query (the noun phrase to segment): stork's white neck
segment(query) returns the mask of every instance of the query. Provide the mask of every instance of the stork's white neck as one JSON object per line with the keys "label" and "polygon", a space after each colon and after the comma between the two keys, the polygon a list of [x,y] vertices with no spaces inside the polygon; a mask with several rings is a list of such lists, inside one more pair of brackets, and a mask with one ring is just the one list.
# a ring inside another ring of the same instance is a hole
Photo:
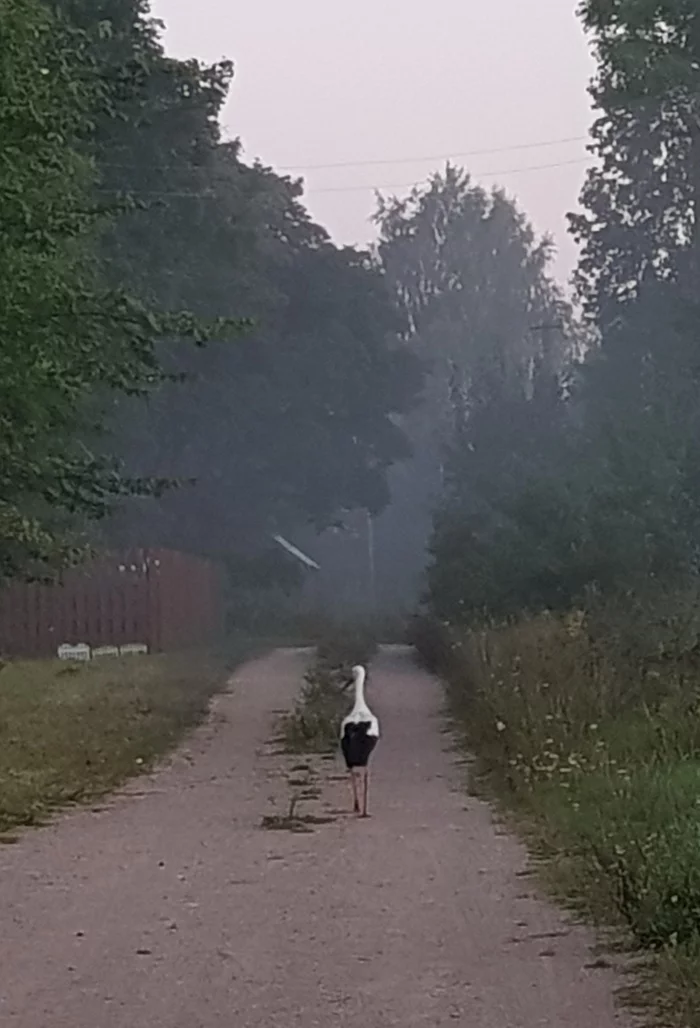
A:
{"label": "stork's white neck", "polygon": [[364,693],[364,687],[366,676],[365,668],[359,665],[353,668],[353,674],[355,695],[354,708],[356,710],[366,708]]}

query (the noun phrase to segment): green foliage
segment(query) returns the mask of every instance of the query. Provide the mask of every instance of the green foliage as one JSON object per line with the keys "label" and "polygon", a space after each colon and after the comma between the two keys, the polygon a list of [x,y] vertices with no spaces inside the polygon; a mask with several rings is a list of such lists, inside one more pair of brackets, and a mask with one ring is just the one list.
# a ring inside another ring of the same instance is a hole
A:
{"label": "green foliage", "polygon": [[[386,468],[409,451],[393,417],[411,403],[421,384],[418,364],[391,345],[399,325],[379,272],[364,253],[335,247],[302,207],[300,184],[240,160],[239,143],[222,142],[218,119],[234,72],[230,61],[210,66],[166,57],[146,0],[61,0],[54,13],[37,0],[2,0],[3,45],[0,96],[0,267],[3,301],[0,307],[0,577],[40,573],[53,565],[80,558],[86,542],[155,544],[219,553],[246,552],[284,525],[327,524],[339,509],[360,504],[377,511],[386,501]],[[97,531],[88,525],[115,511],[119,511]],[[245,326],[249,334],[231,346],[228,338]]]}
{"label": "green foliage", "polygon": [[[410,358],[388,345],[396,322],[379,273],[356,251],[335,249],[298,203],[298,188],[260,169],[247,169],[230,155],[234,192],[225,179],[213,186],[221,192],[226,218],[213,205],[211,226],[218,244],[200,258],[220,266],[225,257],[220,223],[228,224],[233,248],[245,220],[264,216],[245,252],[244,265],[250,286],[239,307],[256,325],[238,353],[218,349],[188,368],[196,379],[186,392],[170,390],[150,412],[143,430],[152,443],[138,458],[149,473],[197,477],[197,487],[168,497],[146,517],[139,510],[135,529],[166,539],[171,545],[206,547],[223,552],[258,548],[270,532],[309,523],[325,528],[340,509],[362,506],[378,511],[386,502],[385,469],[408,452],[406,440],[391,418],[412,400],[420,381]],[[231,303],[231,279],[220,282],[221,303]],[[197,246],[208,245],[206,231],[197,226]],[[249,209],[252,201],[263,206],[263,215]],[[217,302],[210,282],[207,303]]]}
{"label": "green foliage", "polygon": [[580,529],[588,484],[570,458],[567,416],[562,398],[554,391],[542,395],[538,389],[531,398],[524,396],[483,405],[472,412],[456,433],[448,455],[445,489],[441,506],[436,514],[428,582],[432,609],[438,617],[465,620],[486,613],[497,617],[512,614],[529,605],[555,607],[568,603],[572,591],[585,585],[597,556],[586,545]]}
{"label": "green foliage", "polygon": [[[563,618],[541,616],[468,633],[447,631],[436,623],[423,623],[414,637],[424,660],[446,676],[455,724],[476,761],[476,777],[523,819],[523,828],[544,861],[543,869],[552,886],[578,909],[602,921],[622,926],[637,948],[657,951],[652,1003],[668,1002],[675,1016],[668,1023],[697,1025],[700,1012],[697,970],[700,951],[700,865],[698,861],[698,787],[700,780],[700,701],[697,642],[689,649],[686,616],[694,601],[660,619],[657,607],[640,604],[634,616],[626,608],[627,626],[620,623],[621,608],[574,612]],[[675,1021],[682,996],[686,1019]],[[630,649],[628,627],[638,644]]]}
{"label": "green foliage", "polygon": [[315,660],[305,677],[304,684],[291,712],[281,718],[281,732],[286,748],[291,752],[323,753],[335,750],[338,746],[340,722],[349,709],[351,700],[348,690],[353,665],[362,663],[367,669],[378,648],[376,637],[368,626],[357,624],[327,625],[317,646]]}
{"label": "green foliage", "polygon": [[380,275],[365,253],[332,245],[325,230],[312,221],[301,200],[302,184],[241,160],[239,142],[222,142],[218,119],[234,73],[229,61],[207,67],[196,61],[176,61],[163,54],[159,25],[148,19],[146,5],[125,0],[64,0],[64,5],[93,41],[92,50],[101,78],[124,84],[112,99],[116,116],[99,118],[93,149],[103,197],[129,196],[133,202],[102,239],[102,253],[111,282],[126,286],[159,311],[185,304],[199,317],[240,317],[249,330],[234,346],[212,344],[200,353],[171,340],[159,347],[159,357],[167,371],[187,381],[161,389],[148,406],[126,402],[115,407],[113,420],[121,454],[140,476],[181,480],[191,486],[162,495],[156,503],[127,504],[109,528],[110,538],[141,544],[147,542],[220,554],[246,554],[261,548],[272,531],[289,531],[308,522],[323,527],[344,507],[382,508],[387,498],[385,478],[388,465],[407,454],[407,442],[392,419],[410,403],[420,386],[419,370],[409,356],[391,345],[399,324]]}
{"label": "green foliage", "polygon": [[[450,427],[460,398],[485,399],[493,392],[518,394],[529,379],[532,364],[546,363],[552,369],[559,366],[568,346],[560,334],[571,314],[547,269],[553,252],[550,240],[538,238],[517,205],[500,190],[487,191],[475,184],[464,170],[448,165],[443,173],[434,174],[428,186],[415,189],[407,199],[383,201],[375,218],[380,230],[379,255],[393,293],[407,323],[407,343],[429,363],[432,372],[428,398],[431,419],[437,416]],[[547,336],[536,329],[544,323],[561,322]]]}
{"label": "green foliage", "polygon": [[338,747],[340,722],[347,708],[347,698],[338,682],[339,675],[331,673],[328,668],[316,666],[306,673],[303,686],[291,712],[283,716],[280,723],[281,735],[288,753],[331,753]]}
{"label": "green foliage", "polygon": [[93,299],[86,283],[85,250],[79,242],[91,233],[96,214],[89,209],[89,191],[93,176],[91,164],[64,141],[85,131],[92,97],[89,87],[81,84],[79,71],[85,67],[83,40],[60,25],[40,3],[3,0],[0,16],[3,25],[2,94],[0,101],[0,278],[2,282],[0,372],[0,575],[13,574],[29,559],[52,556],[60,547],[52,532],[49,518],[52,504],[67,506],[80,503],[86,490],[88,502],[100,503],[100,489],[90,491],[93,463],[87,455],[65,450],[65,437],[80,422],[82,401],[97,377],[102,358],[93,336],[100,306],[92,313]]}
{"label": "green foliage", "polygon": [[[529,377],[529,388],[520,394],[466,390],[463,412],[448,453],[446,483],[435,521],[427,601],[435,615],[456,622],[514,615],[523,610],[564,610],[592,590],[610,596],[661,583],[681,582],[698,571],[700,550],[700,424],[698,420],[698,323],[696,214],[700,174],[696,111],[697,101],[698,12],[692,3],[610,3],[591,0],[581,4],[581,15],[592,35],[600,66],[591,91],[600,113],[593,129],[593,150],[600,159],[589,173],[582,197],[583,212],[571,218],[572,229],[583,250],[575,282],[591,338],[584,355],[552,370],[541,364]],[[514,336],[513,352],[528,353]]]}
{"label": "green foliage", "polygon": [[[547,269],[553,252],[549,239],[538,239],[522,212],[501,190],[487,191],[473,182],[465,171],[448,165],[444,172],[434,175],[428,186],[416,189],[407,199],[382,202],[376,217],[380,229],[379,254],[390,288],[407,325],[404,345],[424,361],[428,371],[422,402],[403,422],[414,448],[414,457],[392,475],[393,500],[391,509],[377,524],[377,546],[400,584],[395,589],[397,599],[414,587],[416,571],[423,568],[432,508],[445,483],[445,447],[459,430],[462,449],[471,443],[462,430],[465,419],[488,404],[500,412],[501,446],[511,448],[523,426],[509,423],[507,413],[516,410],[530,394],[534,371],[543,379],[557,374],[577,339],[569,309]],[[467,485],[477,503],[481,486]],[[493,443],[489,439],[485,461],[492,459]]]}
{"label": "green foliage", "polygon": [[698,160],[697,108],[699,85],[700,24],[694,0],[628,0],[612,3],[607,0],[583,0],[578,11],[591,36],[599,67],[590,92],[600,113],[593,127],[593,144],[600,162],[588,175],[582,198],[584,212],[571,218],[573,233],[584,249],[576,280],[579,292],[590,311],[606,326],[619,315],[619,306],[636,300],[641,288],[655,282],[692,280],[696,267]]}
{"label": "green foliage", "polygon": [[167,485],[165,477],[127,475],[119,461],[103,453],[107,410],[115,395],[142,396],[165,378],[156,345],[164,337],[201,340],[228,327],[223,323],[205,328],[190,315],[177,310],[157,314],[119,288],[110,289],[94,261],[106,205],[95,202],[96,168],[89,154],[98,113],[111,117],[112,86],[97,74],[90,36],[34,0],[1,0],[2,39],[0,101],[0,340],[0,578],[34,574],[78,557],[77,536],[85,522],[103,517],[117,497],[158,493]]}
{"label": "green foliage", "polygon": [[[661,948],[694,945],[700,940],[700,869],[697,858],[700,829],[697,818],[700,763],[683,761],[654,767],[642,765],[632,772],[624,765],[615,766],[609,771],[574,779],[571,788],[575,810],[567,805],[562,813],[562,826],[592,868],[606,875],[619,915],[625,919],[638,943],[645,948]],[[650,747],[646,755],[648,761],[654,751]]]}
{"label": "green foliage", "polygon": [[[158,657],[114,659],[107,658],[84,665],[39,661],[7,664],[0,673],[0,831],[43,822],[55,808],[95,798],[150,767],[154,761],[179,741],[185,731],[204,717],[210,697],[226,677],[224,666],[199,654],[196,661]],[[239,646],[238,654],[228,653],[229,667],[247,651]]]}
{"label": "green foliage", "polygon": [[700,39],[698,5],[683,1],[610,4],[589,0],[581,4],[581,15],[593,38],[600,64],[591,92],[601,113],[592,130],[599,165],[589,173],[582,197],[584,212],[571,218],[573,232],[583,249],[577,277],[578,294],[601,330],[601,350],[588,364],[581,391],[589,426],[596,426],[589,460],[602,459],[618,483],[615,497],[641,550],[646,539],[646,560],[638,561],[634,570],[671,577],[690,567],[697,570],[700,493],[697,409],[698,384],[698,200],[700,196],[700,138],[697,133]]}

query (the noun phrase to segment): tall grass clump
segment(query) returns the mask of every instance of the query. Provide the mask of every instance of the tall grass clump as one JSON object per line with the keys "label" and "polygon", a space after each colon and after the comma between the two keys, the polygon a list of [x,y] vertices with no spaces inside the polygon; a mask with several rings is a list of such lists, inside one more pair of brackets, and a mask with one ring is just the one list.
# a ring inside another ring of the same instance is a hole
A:
{"label": "tall grass clump", "polygon": [[281,718],[281,735],[289,752],[305,752],[328,753],[337,748],[339,724],[347,710],[350,700],[348,689],[351,679],[351,668],[359,663],[368,667],[377,649],[377,640],[371,629],[364,625],[351,624],[328,627],[316,648],[314,661],[304,677],[304,683],[291,711]]}
{"label": "tall grass clump", "polygon": [[454,721],[476,761],[476,776],[515,811],[549,870],[549,881],[579,909],[600,922],[622,926],[633,947],[655,955],[654,1001],[670,996],[668,1010],[684,1009],[684,1025],[700,1025],[700,658],[695,631],[677,610],[645,618],[628,607],[625,616],[615,607],[560,616],[542,615],[467,631],[428,621],[414,625],[413,639],[422,660],[445,677]]}

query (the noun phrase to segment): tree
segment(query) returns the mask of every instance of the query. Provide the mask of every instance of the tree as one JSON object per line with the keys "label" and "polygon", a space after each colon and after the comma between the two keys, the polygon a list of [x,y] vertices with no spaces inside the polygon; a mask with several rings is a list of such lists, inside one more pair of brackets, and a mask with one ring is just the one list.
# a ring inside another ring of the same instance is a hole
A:
{"label": "tree", "polygon": [[[570,312],[546,270],[553,249],[547,239],[538,240],[523,214],[501,190],[489,192],[474,184],[464,171],[448,166],[443,174],[435,174],[428,187],[416,189],[406,200],[381,201],[377,216],[380,232],[378,254],[399,309],[406,320],[405,345],[428,364],[428,380],[423,404],[404,422],[416,454],[410,463],[392,473],[393,499],[391,508],[378,524],[377,536],[386,578],[397,579],[401,570],[414,590],[427,558],[426,545],[431,529],[432,513],[444,490],[446,447],[453,442],[463,414],[467,425],[474,424],[475,412],[487,406],[505,411],[530,395],[535,371],[555,375],[562,366],[572,337]],[[463,448],[472,445],[467,431],[458,435]],[[469,480],[467,492],[476,484]]]}
{"label": "tree", "polygon": [[570,217],[573,234],[583,249],[577,276],[578,294],[603,329],[620,314],[620,306],[635,300],[646,283],[686,281],[691,299],[697,295],[700,170],[700,10],[695,0],[583,0],[579,14],[592,37],[599,67],[590,92],[600,113],[592,128],[592,150],[601,162],[588,175],[582,198],[583,214]]}
{"label": "tree", "polygon": [[387,465],[406,454],[406,441],[392,419],[411,402],[421,383],[415,361],[392,345],[398,324],[381,276],[364,253],[335,247],[321,227],[313,223],[301,202],[302,186],[259,165],[244,165],[238,142],[222,142],[217,118],[233,74],[229,62],[206,68],[194,61],[172,61],[162,51],[159,26],[148,18],[147,4],[133,0],[62,0],[71,17],[91,36],[97,72],[109,86],[117,118],[99,119],[94,144],[101,196],[134,198],[132,206],[101,239],[105,270],[114,284],[130,288],[156,309],[168,311],[183,303],[201,318],[232,316],[246,320],[249,329],[234,346],[213,343],[197,353],[175,340],[161,343],[157,356],[166,370],[184,381],[158,391],[146,404],[122,401],[112,408],[121,456],[140,476],[178,478],[188,484],[154,501],[126,503],[109,525],[110,540],[149,542],[221,554],[258,547],[273,528],[288,530],[307,521],[323,527],[343,509],[361,505],[377,510],[385,502]]}
{"label": "tree", "polygon": [[157,340],[164,336],[199,336],[199,327],[189,315],[176,312],[158,317],[122,290],[107,288],[94,264],[95,248],[106,207],[94,202],[95,167],[88,154],[95,115],[109,105],[109,95],[95,71],[88,37],[35,0],[1,0],[0,202],[0,577],[37,573],[73,557],[79,531],[85,521],[104,517],[116,497],[157,492],[164,483],[126,475],[119,462],[103,454],[104,409],[114,394],[142,395],[163,379],[156,352]]}
{"label": "tree", "polygon": [[[579,6],[586,26],[593,35],[600,66],[591,91],[599,109],[591,148],[600,161],[589,174],[582,198],[583,212],[570,219],[583,252],[576,279],[578,295],[596,338],[584,361],[573,367],[564,391],[504,410],[485,407],[466,418],[462,432],[471,444],[452,453],[447,498],[436,524],[429,592],[433,607],[445,617],[513,614],[525,608],[566,607],[592,588],[607,595],[682,582],[698,570],[700,550],[700,464],[698,404],[698,151],[698,4],[687,0],[587,0]],[[511,421],[511,441],[492,424],[495,413]]]}
{"label": "tree", "polygon": [[[232,236],[250,221],[243,273],[249,291],[239,302],[254,326],[237,353],[210,347],[198,365],[187,369],[197,377],[183,390],[170,390],[153,409],[147,435],[155,444],[147,458],[149,473],[197,478],[193,488],[165,497],[132,527],[174,545],[225,552],[259,546],[272,530],[287,530],[310,521],[321,530],[341,511],[362,505],[376,512],[386,504],[386,467],[408,454],[405,438],[391,419],[411,402],[421,383],[416,363],[390,343],[398,325],[380,274],[360,251],[336,248],[299,203],[300,187],[264,169],[241,167],[233,150],[227,155],[235,188],[219,180],[220,195],[213,197],[212,221],[234,225]],[[196,253],[216,267],[225,252],[214,247],[209,258],[206,236]],[[226,296],[227,283],[222,281],[220,295]]]}
{"label": "tree", "polygon": [[648,574],[677,574],[680,567],[696,565],[700,542],[700,495],[697,406],[699,378],[697,315],[700,280],[700,7],[690,0],[610,3],[591,0],[581,4],[581,15],[594,40],[600,67],[591,92],[600,113],[593,127],[593,148],[600,165],[589,173],[582,197],[583,213],[570,219],[574,233],[583,248],[577,279],[579,296],[600,331],[600,348],[587,364],[580,391],[592,447],[616,470],[618,511],[626,511],[639,536],[637,551]]}
{"label": "tree", "polygon": [[[399,307],[406,316],[411,347],[430,360],[438,405],[449,413],[454,389],[473,398],[481,390],[519,391],[530,378],[533,362],[541,358],[544,336],[535,331],[542,322],[558,323],[570,317],[561,295],[546,271],[553,252],[549,239],[537,240],[525,217],[501,190],[488,192],[472,183],[468,173],[448,165],[444,173],[434,175],[428,187],[415,189],[408,199],[382,201],[375,219],[380,226],[379,256]],[[558,358],[555,345],[547,358],[554,363]]]}
{"label": "tree", "polygon": [[[109,203],[129,196],[133,202],[102,236],[102,253],[109,280],[165,310],[186,308],[200,315],[206,307],[208,266],[201,271],[201,253],[193,252],[193,234],[198,234],[200,245],[206,245],[210,194],[220,134],[218,118],[234,73],[230,60],[207,66],[195,60],[179,61],[166,56],[160,38],[163,25],[150,17],[150,0],[59,0],[65,16],[88,37],[93,70],[109,102],[97,114],[89,145],[99,175],[98,194]],[[235,312],[230,304],[225,313]],[[189,346],[181,351],[191,355]]]}

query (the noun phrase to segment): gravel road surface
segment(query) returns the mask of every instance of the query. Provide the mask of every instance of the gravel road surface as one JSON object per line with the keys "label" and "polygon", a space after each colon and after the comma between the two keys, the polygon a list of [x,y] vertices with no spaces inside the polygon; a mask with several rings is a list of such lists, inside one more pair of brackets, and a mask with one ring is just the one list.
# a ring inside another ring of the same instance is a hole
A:
{"label": "gravel road surface", "polygon": [[[0,849],[0,1026],[6,1028],[364,1028],[465,1026],[471,1028],[622,1028],[631,1022],[614,1009],[614,975],[592,954],[592,937],[534,894],[522,847],[494,823],[487,806],[466,795],[442,722],[440,685],[413,665],[408,650],[387,647],[373,666],[367,698],[381,721],[382,737],[372,762],[369,821],[349,816],[350,794],[340,762],[282,756],[273,740],[274,712],[288,706],[299,687],[307,654],[286,649],[246,665],[232,680],[230,692],[217,699],[210,719],[164,769],[136,780],[98,809],[78,809]],[[320,819],[301,833],[262,825],[264,818],[284,817],[296,796],[295,813]]]}

